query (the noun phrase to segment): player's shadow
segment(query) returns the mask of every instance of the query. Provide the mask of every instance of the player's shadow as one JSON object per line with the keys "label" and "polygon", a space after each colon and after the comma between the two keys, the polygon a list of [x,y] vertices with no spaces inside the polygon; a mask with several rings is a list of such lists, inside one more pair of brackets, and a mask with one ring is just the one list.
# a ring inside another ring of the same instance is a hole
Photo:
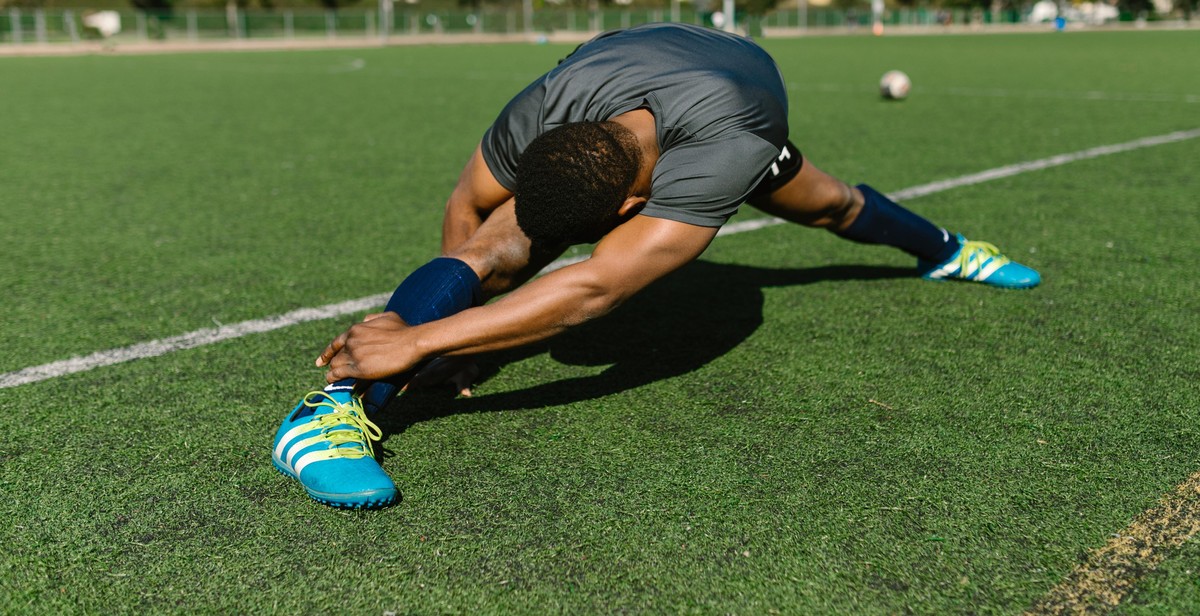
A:
{"label": "player's shadow", "polygon": [[812,284],[820,281],[893,279],[914,276],[912,268],[849,265],[794,269],[775,269],[697,261],[660,280],[605,317],[577,327],[547,341],[522,348],[480,356],[481,383],[496,374],[500,366],[548,352],[554,360],[568,365],[609,366],[597,374],[546,382],[519,390],[456,398],[450,388],[418,390],[404,394],[376,419],[386,435],[396,434],[418,422],[451,414],[533,409],[595,399],[696,370],[734,348],[752,334],[763,321],[763,288]]}

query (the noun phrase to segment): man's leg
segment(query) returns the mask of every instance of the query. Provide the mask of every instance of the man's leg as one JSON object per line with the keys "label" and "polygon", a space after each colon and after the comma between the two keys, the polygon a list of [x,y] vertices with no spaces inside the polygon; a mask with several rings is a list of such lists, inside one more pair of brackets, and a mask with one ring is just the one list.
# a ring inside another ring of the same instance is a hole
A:
{"label": "man's leg", "polygon": [[[517,225],[511,203],[497,209],[466,244],[448,256],[436,259],[410,274],[395,291],[386,306],[385,311],[397,313],[408,325],[418,325],[450,316],[474,306],[481,305],[486,299],[508,292],[528,280],[562,252],[531,254],[528,241]],[[364,406],[369,413],[380,411],[419,373],[417,369],[359,388]],[[354,388],[353,379],[347,379],[333,385]]]}
{"label": "man's leg", "polygon": [[[482,288],[478,275],[464,262],[456,258],[442,257],[433,260],[412,273],[400,284],[385,307],[385,311],[397,313],[408,325],[418,325],[447,317],[482,303]],[[363,407],[372,415],[386,407],[418,371],[414,370],[367,385],[361,390]],[[345,379],[332,385],[349,388],[352,392],[356,385],[353,379]]]}
{"label": "man's leg", "polygon": [[[357,391],[361,386],[352,379],[343,380],[308,394],[285,418],[275,435],[272,460],[278,470],[297,479],[314,499],[333,506],[354,508],[384,506],[393,502],[397,495],[396,486],[375,460],[372,442],[381,438],[381,430],[369,419],[369,413],[385,406],[412,375],[404,374],[393,380],[370,383],[361,399]],[[400,314],[405,321],[413,325],[448,316],[478,303],[480,294],[479,279],[473,270],[459,259],[437,258],[410,274],[394,293],[386,309]]]}
{"label": "man's leg", "polygon": [[992,245],[981,242],[969,242],[960,235],[952,234],[896,203],[864,183],[854,188],[816,168],[810,161],[800,159],[794,149],[789,153],[795,157],[781,162],[783,168],[776,178],[768,178],[763,187],[749,198],[750,205],[780,218],[807,226],[827,229],[843,238],[862,243],[887,245],[898,248],[918,258],[918,272],[928,279],[959,278],[1009,288],[1028,288],[1040,283],[1038,272],[1007,259]]}
{"label": "man's leg", "polygon": [[[280,471],[299,480],[313,499],[338,507],[370,507],[388,505],[396,498],[396,487],[374,458],[371,443],[381,437],[380,429],[368,419],[369,413],[384,408],[415,373],[411,372],[365,385],[348,378],[309,394],[287,415],[275,436],[273,462]],[[412,326],[449,316],[483,302],[487,298],[507,291],[529,279],[557,255],[549,254],[531,256],[528,241],[517,227],[510,203],[496,210],[464,246],[450,256],[437,258],[413,272],[400,284],[384,310],[397,313]]]}

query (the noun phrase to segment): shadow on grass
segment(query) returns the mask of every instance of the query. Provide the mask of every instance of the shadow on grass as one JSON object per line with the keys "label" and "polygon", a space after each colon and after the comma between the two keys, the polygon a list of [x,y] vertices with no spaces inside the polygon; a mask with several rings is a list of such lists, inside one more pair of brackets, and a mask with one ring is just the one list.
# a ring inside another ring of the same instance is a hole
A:
{"label": "shadow on grass", "polygon": [[567,365],[609,366],[598,374],[543,383],[525,389],[459,399],[448,389],[433,388],[405,393],[376,420],[387,436],[398,434],[417,422],[455,414],[533,409],[595,399],[696,370],[734,348],[752,334],[763,321],[763,288],[811,284],[824,281],[896,279],[915,276],[911,268],[850,265],[795,269],[774,269],[696,261],[652,285],[606,317],[583,325],[542,343],[479,357],[481,383],[497,373],[500,366],[548,352],[553,359]]}

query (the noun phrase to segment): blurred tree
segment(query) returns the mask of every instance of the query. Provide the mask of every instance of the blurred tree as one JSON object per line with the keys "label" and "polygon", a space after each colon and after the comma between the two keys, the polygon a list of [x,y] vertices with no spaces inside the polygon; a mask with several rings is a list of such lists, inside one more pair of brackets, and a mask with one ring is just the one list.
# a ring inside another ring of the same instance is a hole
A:
{"label": "blurred tree", "polygon": [[360,0],[318,0],[319,4],[323,7],[329,10],[334,11],[338,10],[338,9],[358,2]]}
{"label": "blurred tree", "polygon": [[1181,10],[1184,20],[1190,22],[1194,13],[1200,4],[1197,0],[1175,0],[1175,7]]}
{"label": "blurred tree", "polygon": [[938,5],[950,8],[960,8],[967,9],[982,8],[986,9],[991,7],[992,3],[992,0],[945,0]]}
{"label": "blurred tree", "polygon": [[1120,12],[1129,14],[1136,18],[1143,14],[1150,15],[1154,15],[1154,6],[1152,0],[1118,0],[1118,8]]}
{"label": "blurred tree", "polygon": [[778,4],[778,0],[735,0],[735,12],[746,17],[739,17],[746,34],[752,38],[757,38],[763,35],[762,21],[764,16]]}
{"label": "blurred tree", "polygon": [[130,0],[133,6],[151,16],[166,19],[170,18],[173,10],[173,0]]}
{"label": "blurred tree", "polygon": [[778,4],[780,0],[736,0],[735,7],[738,12],[743,12],[750,15],[757,16],[761,16],[774,9]]}
{"label": "blurred tree", "polygon": [[[519,8],[521,4],[520,0],[455,0],[458,7],[477,11],[481,9],[485,6],[490,6],[494,8],[510,8],[514,7]],[[577,0],[571,4],[581,4]]]}
{"label": "blurred tree", "polygon": [[[218,0],[218,6],[225,6],[232,5],[241,10],[245,10],[250,8],[255,5],[268,11],[272,11],[276,8],[277,4],[274,0],[227,0],[223,1]],[[301,2],[289,2],[288,6],[303,6],[307,3]]]}

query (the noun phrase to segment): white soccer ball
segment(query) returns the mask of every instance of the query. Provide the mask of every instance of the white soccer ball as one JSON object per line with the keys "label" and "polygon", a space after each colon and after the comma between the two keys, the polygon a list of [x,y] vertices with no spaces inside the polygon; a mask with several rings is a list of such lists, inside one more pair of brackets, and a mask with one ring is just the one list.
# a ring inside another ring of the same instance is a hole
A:
{"label": "white soccer ball", "polygon": [[884,74],[880,81],[880,90],[881,94],[885,99],[896,100],[900,100],[906,98],[911,88],[911,82],[908,76],[904,72],[897,70],[890,70]]}

